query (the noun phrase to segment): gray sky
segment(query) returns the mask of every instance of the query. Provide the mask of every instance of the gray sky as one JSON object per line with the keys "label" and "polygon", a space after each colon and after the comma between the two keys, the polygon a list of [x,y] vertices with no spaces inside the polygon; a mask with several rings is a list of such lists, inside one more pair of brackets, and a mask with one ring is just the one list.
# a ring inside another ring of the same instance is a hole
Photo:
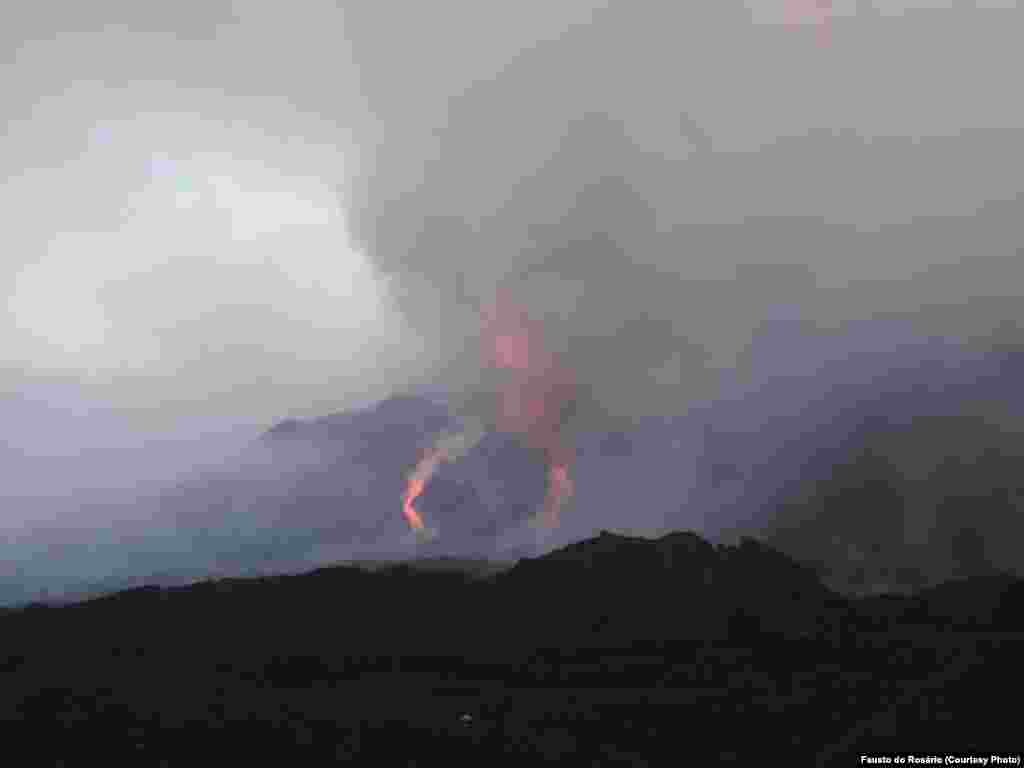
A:
{"label": "gray sky", "polygon": [[179,6],[103,2],[84,6],[63,2],[25,6],[3,32],[4,137],[0,146],[6,219],[0,287],[7,300],[1,328],[9,379],[81,380],[95,398],[160,424],[199,413],[269,423],[290,412],[321,412],[349,401],[374,396],[397,364],[417,350],[365,260],[351,245],[343,210],[346,181],[355,171],[358,157],[346,116],[359,109],[339,15],[309,6],[290,21],[239,5],[237,18],[228,4],[190,3]]}
{"label": "gray sky", "polygon": [[[265,423],[287,414],[317,413],[405,388],[442,361],[458,359],[475,330],[474,303],[502,280],[519,280],[519,293],[545,315],[606,406],[624,411],[645,392],[700,380],[708,365],[731,364],[770,305],[797,301],[816,323],[834,323],[854,314],[1016,293],[1021,110],[1015,91],[1023,18],[1015,3],[839,2],[823,12],[801,2],[691,3],[432,3],[33,3],[4,23],[2,198],[7,211],[0,284],[8,299],[1,327],[7,383],[42,377],[81,380],[98,399],[158,421],[201,412]],[[815,290],[735,269],[747,263],[803,265],[814,275]]]}

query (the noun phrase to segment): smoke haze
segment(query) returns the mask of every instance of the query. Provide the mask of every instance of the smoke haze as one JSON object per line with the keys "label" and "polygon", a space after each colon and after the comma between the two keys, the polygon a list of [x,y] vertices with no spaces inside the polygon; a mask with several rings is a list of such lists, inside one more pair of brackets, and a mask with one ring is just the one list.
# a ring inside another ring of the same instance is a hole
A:
{"label": "smoke haze", "polygon": [[[3,137],[0,141],[0,200],[5,211],[0,283],[8,311],[0,322],[6,485],[2,529],[115,531],[123,513],[142,531],[169,530],[178,552],[194,552],[193,523],[157,503],[133,507],[132,497],[155,497],[201,467],[233,467],[260,431],[284,419],[323,416],[412,391],[445,392],[465,420],[492,422],[495,382],[480,362],[481,316],[502,292],[543,324],[547,342],[574,376],[577,397],[566,425],[581,444],[575,506],[558,536],[582,535],[599,525],[647,529],[694,526],[713,533],[769,513],[751,499],[772,489],[753,480],[704,488],[706,421],[732,418],[740,401],[746,425],[764,424],[761,445],[723,449],[753,463],[795,430],[804,451],[820,451],[839,404],[797,428],[774,413],[843,391],[924,357],[941,370],[1020,344],[1022,108],[1015,94],[1024,14],[1015,3],[841,2],[811,10],[783,0],[737,3],[583,2],[295,3],[132,4],[106,0],[81,6],[45,1],[18,8],[0,32]],[[339,519],[402,522],[399,496],[415,452],[390,470],[354,457],[331,465],[342,488],[375,488],[364,510],[335,505]],[[613,465],[589,440],[606,432],[645,434],[660,419],[659,436],[620,455],[615,503],[599,483]],[[321,458],[278,458],[272,472],[284,478]],[[623,518],[638,485],[651,497],[651,510]],[[1012,383],[1004,379],[1000,420],[1013,432]],[[80,501],[92,493],[119,494],[119,512]],[[406,551],[398,538],[348,551]],[[41,557],[11,540],[20,563]],[[801,477],[795,458],[774,476]],[[957,404],[982,397],[967,387]],[[340,533],[330,555],[346,550]]]}
{"label": "smoke haze", "polygon": [[[457,361],[474,331],[473,300],[486,301],[496,286],[512,286],[524,302],[545,315],[600,411],[624,418],[663,412],[718,386],[717,371],[740,363],[756,328],[780,308],[799,307],[807,323],[832,329],[851,319],[889,313],[916,317],[923,334],[954,332],[977,342],[1001,321],[1018,322],[1005,299],[1017,277],[1020,112],[999,94],[1012,55],[1008,32],[1021,22],[1017,11],[920,10],[897,17],[837,12],[828,48],[790,24],[756,24],[743,6],[612,5],[581,12],[558,36],[507,43],[504,19],[474,25],[468,43],[460,8],[411,26],[409,39],[368,13],[351,18],[353,50],[378,119],[352,203],[352,231],[380,271],[395,278],[401,308],[439,345],[442,360]],[[955,40],[958,49],[979,52],[951,61],[945,53]],[[494,38],[487,55],[473,56],[488,31]]]}

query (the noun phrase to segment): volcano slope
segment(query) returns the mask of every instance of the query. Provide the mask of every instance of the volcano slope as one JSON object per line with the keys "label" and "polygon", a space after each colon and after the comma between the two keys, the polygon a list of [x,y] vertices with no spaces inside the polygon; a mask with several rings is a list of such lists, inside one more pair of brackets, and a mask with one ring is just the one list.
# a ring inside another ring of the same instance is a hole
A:
{"label": "volcano slope", "polygon": [[71,766],[99,758],[106,764],[163,765],[247,764],[258,759],[301,764],[433,765],[439,760],[477,759],[492,764],[662,765],[683,755],[710,763],[781,757],[802,764],[855,764],[859,755],[900,749],[916,754],[1020,749],[1013,710],[1004,708],[1006,674],[1024,647],[1024,583],[1001,577],[947,583],[912,596],[847,599],[823,587],[813,570],[754,540],[717,547],[688,532],[651,540],[604,534],[494,573],[401,565],[372,571],[337,566],[291,576],[209,581],[182,587],[136,589],[62,607],[33,605],[0,613],[0,714],[8,751],[23,746],[31,764]]}

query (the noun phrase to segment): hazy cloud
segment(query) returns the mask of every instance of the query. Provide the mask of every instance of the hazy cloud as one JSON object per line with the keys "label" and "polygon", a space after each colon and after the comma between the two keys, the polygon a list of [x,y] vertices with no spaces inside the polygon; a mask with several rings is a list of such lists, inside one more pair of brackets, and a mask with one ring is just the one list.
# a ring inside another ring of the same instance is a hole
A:
{"label": "hazy cloud", "polygon": [[[144,435],[265,426],[286,417],[327,413],[418,387],[453,390],[470,404],[491,385],[478,369],[479,310],[499,286],[510,290],[540,319],[581,385],[576,425],[585,429],[675,413],[722,393],[736,371],[753,370],[757,335],[781,317],[794,318],[786,357],[799,367],[807,337],[839,339],[852,321],[900,315],[920,338],[953,336],[980,347],[1020,339],[1022,108],[1017,92],[1023,16],[1015,3],[864,2],[804,3],[528,2],[501,4],[448,0],[437,3],[232,2],[161,4],[106,1],[86,4],[32,2],[8,14],[0,34],[1,204],[6,214],[0,255],[0,339],[7,453],[28,498],[39,498],[56,460],[68,494],[96,487],[101,467],[161,476],[171,466],[195,466],[188,450],[129,463]],[[105,415],[102,424],[62,413],[44,431],[26,398],[51,402],[53,380]],[[126,418],[117,460],[94,444]],[[104,512],[60,505],[46,508],[101,524]],[[5,522],[33,519],[25,505],[6,508]],[[43,457],[71,447],[88,460]]]}

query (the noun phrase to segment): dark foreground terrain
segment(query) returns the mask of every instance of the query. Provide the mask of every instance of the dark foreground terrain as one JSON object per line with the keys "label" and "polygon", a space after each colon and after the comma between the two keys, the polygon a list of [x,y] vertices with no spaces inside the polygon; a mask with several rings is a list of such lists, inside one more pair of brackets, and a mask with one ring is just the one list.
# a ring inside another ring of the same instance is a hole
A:
{"label": "dark foreground terrain", "polygon": [[472,764],[694,765],[783,761],[791,765],[856,765],[863,754],[1019,754],[1024,744],[1016,701],[1022,691],[1012,673],[1024,649],[1024,582],[998,576],[941,585],[911,597],[844,598],[823,587],[815,572],[754,541],[716,548],[693,534],[676,533],[654,541],[605,534],[496,574],[446,570],[327,568],[299,576],[212,581],[176,588],[142,588],[63,607],[32,606],[0,613],[0,727],[9,765],[323,765],[328,764],[403,765]]}

